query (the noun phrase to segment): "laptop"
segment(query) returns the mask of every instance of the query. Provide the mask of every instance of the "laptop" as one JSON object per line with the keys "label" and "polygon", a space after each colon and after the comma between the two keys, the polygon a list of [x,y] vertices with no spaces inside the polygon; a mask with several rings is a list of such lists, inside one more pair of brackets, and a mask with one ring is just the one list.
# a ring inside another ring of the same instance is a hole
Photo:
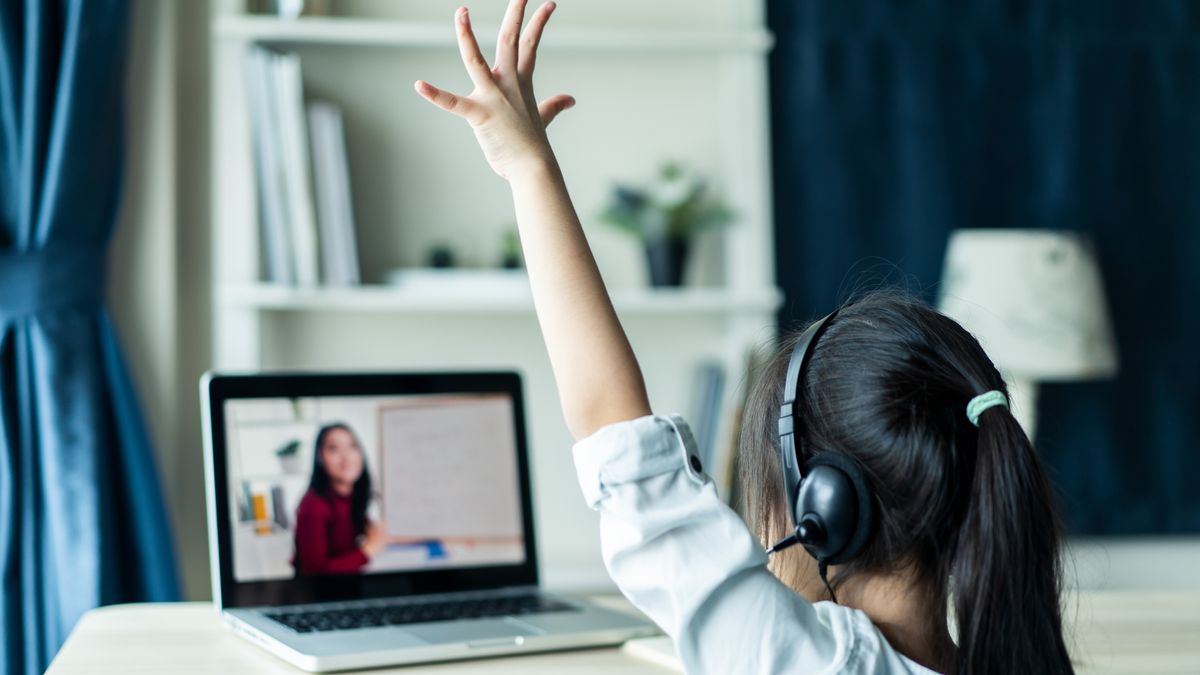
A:
{"label": "laptop", "polygon": [[515,372],[483,373],[287,374],[206,374],[201,381],[213,595],[225,621],[234,631],[301,669],[317,672],[617,644],[631,638],[658,634],[652,623],[581,599],[540,590],[521,381]]}

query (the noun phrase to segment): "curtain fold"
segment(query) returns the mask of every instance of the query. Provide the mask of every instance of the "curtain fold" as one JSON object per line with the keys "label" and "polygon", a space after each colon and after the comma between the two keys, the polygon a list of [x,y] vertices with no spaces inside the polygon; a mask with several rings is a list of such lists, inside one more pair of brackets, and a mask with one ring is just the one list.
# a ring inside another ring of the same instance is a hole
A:
{"label": "curtain fold", "polygon": [[1037,444],[1052,469],[1072,532],[1093,534],[1200,533],[1200,493],[1190,483],[1200,470],[1200,450],[1186,423],[1200,406],[1200,353],[1191,346],[1200,324],[1196,298],[1200,296],[1200,173],[1200,6],[1193,2],[950,0],[886,4],[869,0],[768,0],[768,19],[777,41],[771,60],[772,111],[778,280],[788,299],[780,318],[783,325],[821,315],[857,289],[896,280],[934,299],[949,231],[962,227],[1048,228],[1084,231],[1096,242],[1123,369],[1114,381],[1042,385]]}
{"label": "curtain fold", "polygon": [[179,590],[175,554],[151,443],[103,301],[106,251],[117,216],[123,173],[124,89],[128,7],[124,0],[29,0],[0,3],[0,362],[0,650],[0,668],[7,673],[42,673],[80,615],[92,607],[118,602],[177,599]]}

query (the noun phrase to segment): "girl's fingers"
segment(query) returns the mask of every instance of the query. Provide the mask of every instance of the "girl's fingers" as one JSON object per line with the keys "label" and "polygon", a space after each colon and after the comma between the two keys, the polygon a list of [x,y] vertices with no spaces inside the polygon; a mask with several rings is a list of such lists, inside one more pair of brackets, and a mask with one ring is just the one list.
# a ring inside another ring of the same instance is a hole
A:
{"label": "girl's fingers", "polygon": [[440,89],[422,80],[417,80],[414,85],[415,90],[425,99],[445,110],[460,116],[473,123],[481,122],[484,115],[481,106],[471,99],[459,96]]}
{"label": "girl's fingers", "polygon": [[575,99],[568,95],[556,95],[545,100],[539,104],[538,110],[544,126],[548,126],[559,113],[574,106],[575,104]]}
{"label": "girl's fingers", "polygon": [[552,0],[543,4],[533,15],[521,38],[520,43],[517,71],[521,77],[527,79],[532,77],[536,58],[536,54],[544,27],[556,7],[556,3]]}
{"label": "girl's fingers", "polygon": [[513,73],[517,69],[518,44],[527,0],[510,0],[499,33],[496,50],[495,66],[500,72]]}
{"label": "girl's fingers", "polygon": [[477,87],[483,88],[494,84],[490,68],[482,54],[471,27],[468,11],[464,6],[456,12],[456,28],[461,57],[471,79]]}

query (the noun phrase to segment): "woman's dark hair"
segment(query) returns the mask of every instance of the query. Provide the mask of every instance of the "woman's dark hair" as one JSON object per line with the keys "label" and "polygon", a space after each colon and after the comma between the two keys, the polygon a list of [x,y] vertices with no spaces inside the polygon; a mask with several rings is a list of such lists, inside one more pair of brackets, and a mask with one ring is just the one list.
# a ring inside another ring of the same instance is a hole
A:
{"label": "woman's dark hair", "polygon": [[[343,430],[350,434],[359,450],[360,454],[363,454],[362,446],[357,436],[349,426],[341,422],[325,425],[319,430],[314,444],[313,467],[309,490],[326,497],[331,496],[331,480],[322,460],[322,448],[327,435],[334,430]],[[364,453],[361,476],[354,483],[351,495],[351,515],[355,534],[365,533],[367,519],[366,512],[372,493],[371,478]]]}
{"label": "woman's dark hair", "polygon": [[[957,674],[962,675],[1001,673],[1068,673],[1073,671],[1062,634],[1060,532],[1052,488],[1027,435],[1007,408],[997,406],[982,412],[977,429],[965,415],[971,398],[990,390],[1008,391],[1004,381],[975,338],[958,324],[918,300],[893,292],[876,292],[844,306],[814,346],[796,405],[803,463],[818,450],[850,455],[862,466],[876,500],[877,518],[869,545],[858,558],[837,572],[834,587],[859,573],[909,572],[930,600],[943,608],[951,597],[957,624]],[[777,537],[789,525],[778,455],[777,422],[787,364],[797,334],[784,339],[749,394],[741,438],[741,475],[748,519],[761,538]]]}

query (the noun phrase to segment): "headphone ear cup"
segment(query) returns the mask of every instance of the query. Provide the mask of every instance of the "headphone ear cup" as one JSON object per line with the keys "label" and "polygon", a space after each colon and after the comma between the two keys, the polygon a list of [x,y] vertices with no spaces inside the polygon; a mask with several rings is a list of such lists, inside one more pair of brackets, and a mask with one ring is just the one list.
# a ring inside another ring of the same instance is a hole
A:
{"label": "headphone ear cup", "polygon": [[865,548],[872,530],[874,518],[874,504],[864,475],[858,463],[848,456],[836,453],[819,453],[810,460],[797,494],[794,522],[816,524],[805,529],[812,534],[801,539],[805,547],[817,560],[830,564],[843,564],[853,559]]}

